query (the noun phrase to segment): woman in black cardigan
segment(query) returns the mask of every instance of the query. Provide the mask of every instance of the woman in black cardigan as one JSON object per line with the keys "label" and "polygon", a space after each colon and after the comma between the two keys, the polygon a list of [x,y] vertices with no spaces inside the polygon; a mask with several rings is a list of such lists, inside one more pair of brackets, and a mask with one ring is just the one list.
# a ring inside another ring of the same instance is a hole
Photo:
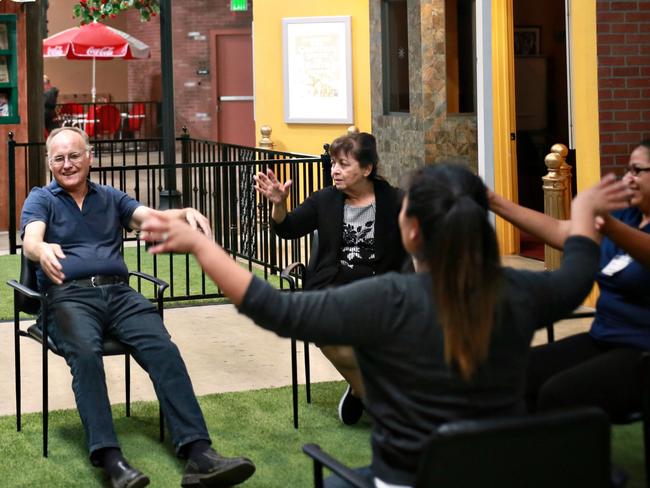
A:
{"label": "woman in black cardigan", "polygon": [[[398,219],[402,197],[402,192],[377,175],[378,158],[375,138],[366,132],[339,137],[330,145],[332,185],[316,192],[289,213],[287,209],[287,199],[292,181],[279,182],[272,171],[257,174],[256,178],[256,190],[272,202],[272,226],[279,237],[287,239],[299,238],[317,230],[319,235],[317,262],[312,264],[313,272],[306,276],[305,289],[310,290],[342,285],[371,276],[402,269],[406,256],[400,237]],[[363,384],[353,349],[348,346],[321,345],[321,350],[346,380],[349,385],[339,404],[339,418],[346,424],[354,424],[360,419],[363,409]]]}

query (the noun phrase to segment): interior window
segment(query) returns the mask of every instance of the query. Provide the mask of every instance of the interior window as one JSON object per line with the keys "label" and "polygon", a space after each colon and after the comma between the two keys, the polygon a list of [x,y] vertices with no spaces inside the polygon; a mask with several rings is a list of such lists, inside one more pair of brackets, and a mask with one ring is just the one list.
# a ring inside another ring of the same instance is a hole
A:
{"label": "interior window", "polygon": [[409,88],[409,60],[408,37],[407,6],[407,0],[382,0],[382,23],[383,83],[384,113],[408,113],[410,109],[409,100],[410,93]]}

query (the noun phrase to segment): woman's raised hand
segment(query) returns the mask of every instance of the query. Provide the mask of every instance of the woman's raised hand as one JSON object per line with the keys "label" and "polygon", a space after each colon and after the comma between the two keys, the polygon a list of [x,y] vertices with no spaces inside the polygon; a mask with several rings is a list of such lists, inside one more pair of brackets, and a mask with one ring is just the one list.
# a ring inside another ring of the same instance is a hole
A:
{"label": "woman's raised hand", "polygon": [[292,184],[291,179],[284,183],[279,182],[272,170],[268,169],[265,173],[259,172],[254,176],[255,184],[255,189],[275,205],[282,204],[285,202],[288,197],[290,188]]}
{"label": "woman's raised hand", "polygon": [[571,210],[571,233],[584,235],[598,242],[600,237],[598,231],[602,229],[603,221],[611,211],[622,209],[628,207],[631,191],[623,181],[617,181],[614,175],[610,174],[603,177],[600,182],[590,188],[580,191],[573,200]]}
{"label": "woman's raised hand", "polygon": [[589,188],[578,193],[572,203],[572,209],[578,208],[592,212],[594,216],[605,216],[610,212],[628,207],[632,192],[626,183],[617,179],[613,174],[607,174],[597,184]]}

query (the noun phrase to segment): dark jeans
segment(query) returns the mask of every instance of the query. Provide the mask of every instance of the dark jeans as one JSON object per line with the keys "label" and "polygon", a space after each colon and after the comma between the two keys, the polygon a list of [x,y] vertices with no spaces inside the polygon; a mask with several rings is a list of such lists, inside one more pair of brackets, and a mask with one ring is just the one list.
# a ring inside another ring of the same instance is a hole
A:
{"label": "dark jeans", "polygon": [[610,344],[595,340],[586,332],[548,344],[533,348],[530,355],[527,374],[526,402],[530,411],[547,410],[566,407],[587,405],[600,407],[614,420],[641,408],[640,356],[643,351],[635,348]]}
{"label": "dark jeans", "polygon": [[176,346],[171,340],[154,305],[127,285],[123,284],[95,287],[82,287],[72,284],[51,287],[48,291],[48,332],[63,354],[73,376],[72,385],[79,413],[85,430],[91,461],[95,450],[108,447],[119,447],[113,424],[109,399],[107,392],[102,356],[102,344],[104,335],[109,334],[123,342],[139,365],[149,373],[162,408],[176,451],[189,442],[200,439],[210,440],[202,413],[197,401],[184,363]]}
{"label": "dark jeans", "polygon": [[[324,488],[353,488],[353,486],[338,476],[333,474],[324,480]],[[368,486],[374,486],[374,477],[369,466],[354,469],[355,472],[364,478],[365,478],[368,483]]]}

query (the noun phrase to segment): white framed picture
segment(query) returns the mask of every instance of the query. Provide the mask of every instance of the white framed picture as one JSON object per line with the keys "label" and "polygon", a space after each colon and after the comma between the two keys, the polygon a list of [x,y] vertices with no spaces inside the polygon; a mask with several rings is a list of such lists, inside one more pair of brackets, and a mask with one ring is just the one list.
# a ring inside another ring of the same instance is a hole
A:
{"label": "white framed picture", "polygon": [[321,17],[282,18],[283,42],[284,103],[285,123],[323,124],[346,124],[353,123],[352,63],[351,54],[351,16],[329,16]]}

